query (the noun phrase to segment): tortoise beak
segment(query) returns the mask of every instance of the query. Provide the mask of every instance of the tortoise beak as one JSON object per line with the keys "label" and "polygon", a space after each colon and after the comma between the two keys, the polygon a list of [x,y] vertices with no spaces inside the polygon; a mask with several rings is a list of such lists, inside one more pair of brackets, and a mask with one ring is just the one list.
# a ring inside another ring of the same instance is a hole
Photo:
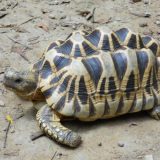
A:
{"label": "tortoise beak", "polygon": [[15,89],[15,87],[14,82],[18,79],[17,75],[17,71],[15,71],[15,70],[11,68],[7,68],[5,71],[4,75],[4,79],[3,82],[5,86],[10,88]]}

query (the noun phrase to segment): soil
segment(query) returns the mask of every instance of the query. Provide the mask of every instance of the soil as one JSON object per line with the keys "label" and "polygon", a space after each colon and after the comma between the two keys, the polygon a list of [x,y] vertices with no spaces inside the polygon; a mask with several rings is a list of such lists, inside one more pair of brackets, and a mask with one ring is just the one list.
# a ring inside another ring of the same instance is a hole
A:
{"label": "soil", "polygon": [[[104,25],[114,30],[124,27],[128,27],[137,32],[144,34],[150,35],[159,40],[160,40],[160,0],[140,1],[140,2],[129,0],[80,0],[33,0],[0,0],[0,86],[0,160],[54,160],[58,159],[65,160],[123,160],[142,160],[148,155],[153,156],[154,160],[160,160],[160,122],[149,117],[147,113],[131,114],[108,120],[103,120],[90,123],[86,123],[77,121],[70,121],[63,124],[82,135],[83,142],[78,148],[72,149],[59,145],[50,139],[44,136],[33,141],[29,138],[31,134],[40,130],[35,119],[36,110],[32,102],[21,99],[15,94],[4,87],[3,82],[4,71],[6,67],[12,67],[18,70],[22,70],[27,68],[38,60],[49,43],[58,39],[65,39],[73,30],[81,29],[90,30],[98,26]],[[5,116],[9,115],[14,119],[9,130],[7,139],[6,148],[4,148],[5,135],[8,124]]]}

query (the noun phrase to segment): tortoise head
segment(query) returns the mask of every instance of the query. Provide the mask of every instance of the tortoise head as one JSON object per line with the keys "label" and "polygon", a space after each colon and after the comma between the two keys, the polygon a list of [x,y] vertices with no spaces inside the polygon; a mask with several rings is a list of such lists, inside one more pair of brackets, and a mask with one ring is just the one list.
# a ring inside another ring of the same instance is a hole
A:
{"label": "tortoise head", "polygon": [[40,90],[39,88],[38,90],[38,72],[28,71],[17,71],[11,68],[7,68],[4,74],[4,85],[8,88],[12,90],[17,94],[22,97],[26,99],[39,100],[43,99],[43,96]]}

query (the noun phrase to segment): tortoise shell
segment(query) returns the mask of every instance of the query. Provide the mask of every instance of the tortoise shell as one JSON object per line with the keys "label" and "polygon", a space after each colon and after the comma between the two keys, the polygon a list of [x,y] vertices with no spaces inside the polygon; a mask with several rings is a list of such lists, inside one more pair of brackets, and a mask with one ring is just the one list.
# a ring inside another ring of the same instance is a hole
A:
{"label": "tortoise shell", "polygon": [[88,121],[104,118],[109,118],[128,113],[137,112],[143,110],[148,110],[160,104],[159,83],[160,74],[159,71],[159,66],[160,46],[156,40],[148,36],[141,36],[140,34],[132,32],[129,28],[123,28],[115,32],[103,27],[96,29],[90,33],[79,31],[74,32],[64,41],[58,41],[50,44],[42,58],[34,67],[39,69],[39,85],[47,101],[48,105],[52,107],[54,111],[64,116],[76,117],[81,120]]}

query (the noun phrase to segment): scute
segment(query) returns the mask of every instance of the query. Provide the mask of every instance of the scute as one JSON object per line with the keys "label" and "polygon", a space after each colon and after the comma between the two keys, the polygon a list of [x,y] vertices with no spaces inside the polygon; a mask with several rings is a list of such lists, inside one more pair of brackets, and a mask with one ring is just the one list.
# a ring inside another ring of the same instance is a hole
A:
{"label": "scute", "polygon": [[142,110],[147,110],[152,108],[154,104],[153,101],[157,103],[160,102],[158,94],[159,87],[158,78],[159,69],[157,57],[159,54],[159,43],[152,38],[146,36],[142,37],[140,34],[133,32],[127,28],[123,28],[115,32],[104,28],[98,28],[90,33],[86,33],[82,31],[73,32],[64,42],[55,43],[51,43],[43,57],[43,59],[33,66],[40,71],[40,86],[48,104],[57,112],[63,115],[75,117],[87,121],[94,120],[100,118],[110,118],[119,115],[131,112],[136,112]]}

